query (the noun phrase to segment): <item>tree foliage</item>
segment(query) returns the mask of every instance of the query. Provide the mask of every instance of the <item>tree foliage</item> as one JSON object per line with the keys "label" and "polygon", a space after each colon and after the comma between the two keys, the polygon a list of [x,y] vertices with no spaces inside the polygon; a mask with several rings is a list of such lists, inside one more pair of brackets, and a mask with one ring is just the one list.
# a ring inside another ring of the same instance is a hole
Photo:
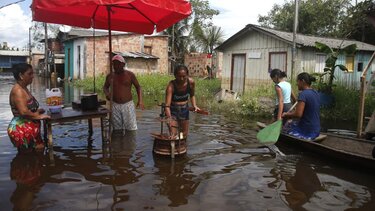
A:
{"label": "tree foliage", "polygon": [[[324,36],[339,37],[344,36],[340,27],[343,20],[348,14],[349,8],[351,7],[350,0],[300,0],[299,2],[298,33]],[[293,31],[295,5],[294,0],[288,0],[282,5],[275,4],[271,10],[267,15],[258,17],[258,21],[260,25],[286,31]]]}
{"label": "tree foliage", "polygon": [[[33,22],[31,29],[32,36],[31,45],[33,48],[37,48],[41,50],[44,48],[45,30],[44,23],[42,22]],[[59,25],[55,24],[48,24],[47,27],[47,33],[49,38],[56,38],[57,35],[59,31]],[[43,40],[43,44],[41,43]]]}
{"label": "tree foliage", "polygon": [[360,2],[352,7],[348,9],[348,16],[344,17],[340,27],[342,29],[343,33],[348,35],[347,37],[351,39],[353,39],[372,44],[375,44],[375,29],[372,25],[367,18],[366,14],[368,10],[373,2],[370,0],[365,0],[367,1]]}
{"label": "tree foliage", "polygon": [[200,47],[196,47],[196,49],[200,49],[201,52],[204,52],[212,54],[214,50],[214,48],[218,46],[223,42],[224,34],[221,28],[222,27],[212,26],[207,28],[201,29],[203,28],[198,28],[195,32],[196,44]]}
{"label": "tree foliage", "polygon": [[184,59],[184,54],[189,51],[199,50],[195,44],[198,42],[197,35],[201,28],[206,28],[212,26],[212,20],[213,16],[218,15],[219,11],[211,8],[208,0],[190,0],[192,7],[192,13],[190,17],[177,23],[173,26],[166,30],[167,34],[170,36],[170,40],[171,54],[172,60],[178,63],[183,63]]}
{"label": "tree foliage", "polygon": [[211,26],[212,24],[212,19],[214,16],[219,14],[219,11],[211,8],[208,0],[190,0],[190,4],[191,2],[193,12],[191,16],[190,15],[190,19],[193,19],[193,25],[198,25],[204,27]]}
{"label": "tree foliage", "polygon": [[[336,68],[337,68],[343,71],[348,71],[347,67],[343,65],[339,64],[336,64],[337,59],[340,54],[350,55],[354,55],[355,51],[356,53],[357,48],[356,44],[352,44],[344,47],[340,46],[338,49],[333,49],[327,45],[319,42],[315,42],[315,47],[322,52],[326,54],[327,54],[327,58],[325,62],[325,64],[324,73],[316,73],[314,74],[320,78],[318,83],[320,83],[318,87],[319,91],[321,91],[331,93],[333,89],[332,90],[333,85],[334,75]],[[328,74],[329,75],[328,82],[328,84],[323,82],[323,76]]]}
{"label": "tree foliage", "polygon": [[188,38],[187,34],[189,33],[189,27],[188,20],[186,19],[175,24],[171,27],[166,30],[166,31],[170,37],[169,40],[169,45],[171,49],[170,56],[170,57],[174,62],[178,63],[182,63],[182,59],[186,51],[187,41],[188,43]]}

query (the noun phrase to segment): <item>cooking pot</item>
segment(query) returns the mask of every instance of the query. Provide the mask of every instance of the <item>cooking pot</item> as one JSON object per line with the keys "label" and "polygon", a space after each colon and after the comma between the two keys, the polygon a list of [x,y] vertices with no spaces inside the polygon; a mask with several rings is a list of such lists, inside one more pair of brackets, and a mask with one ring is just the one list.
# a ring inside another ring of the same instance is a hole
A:
{"label": "cooking pot", "polygon": [[96,110],[98,107],[98,102],[97,93],[93,93],[91,94],[84,94],[80,96],[81,102],[81,108],[83,111],[90,110]]}

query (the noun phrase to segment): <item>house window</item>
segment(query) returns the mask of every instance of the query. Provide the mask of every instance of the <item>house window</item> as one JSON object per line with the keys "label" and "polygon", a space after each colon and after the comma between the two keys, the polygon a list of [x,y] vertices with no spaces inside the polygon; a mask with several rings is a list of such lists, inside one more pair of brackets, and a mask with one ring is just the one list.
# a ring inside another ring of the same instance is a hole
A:
{"label": "house window", "polygon": [[150,46],[144,46],[144,53],[149,54],[151,55],[152,53],[152,47]]}
{"label": "house window", "polygon": [[269,70],[275,69],[276,68],[286,72],[287,70],[287,53],[285,52],[270,52],[269,55]]}
{"label": "house window", "polygon": [[324,72],[326,57],[326,55],[324,54],[316,54],[316,59],[315,72],[322,73]]}
{"label": "house window", "polygon": [[363,62],[358,62],[357,66],[357,70],[358,72],[362,72],[363,70]]}
{"label": "house window", "polygon": [[346,66],[348,70],[348,72],[353,72],[354,68],[354,56],[346,56]]}

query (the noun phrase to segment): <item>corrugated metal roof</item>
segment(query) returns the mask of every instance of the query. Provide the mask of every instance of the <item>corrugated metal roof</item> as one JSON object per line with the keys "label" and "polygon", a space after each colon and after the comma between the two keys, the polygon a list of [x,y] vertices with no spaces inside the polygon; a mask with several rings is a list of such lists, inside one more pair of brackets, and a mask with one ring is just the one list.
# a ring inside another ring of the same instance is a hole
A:
{"label": "corrugated metal roof", "polygon": [[[375,46],[370,44],[354,40],[346,40],[335,38],[322,37],[306,35],[301,34],[297,34],[296,39],[296,44],[302,46],[311,47],[315,47],[315,42],[319,42],[323,43],[332,48],[338,49],[340,46],[344,47],[352,44],[356,44],[358,50],[369,51],[375,51]],[[245,28],[226,40],[223,44],[217,47],[216,49],[221,50],[230,43],[245,34],[252,31],[256,31],[264,33],[292,44],[293,42],[293,32],[288,32],[272,29],[251,24],[248,24]]]}
{"label": "corrugated metal roof", "polygon": [[113,54],[117,54],[121,55],[126,58],[136,58],[153,59],[159,59],[159,57],[149,54],[140,52],[132,52],[124,51],[122,52],[113,52]]}
{"label": "corrugated metal roof", "polygon": [[3,56],[29,56],[29,51],[20,51],[4,50],[0,50],[0,55]]}
{"label": "corrugated metal roof", "polygon": [[[70,31],[67,33],[68,37],[93,37],[93,30],[87,29],[76,28],[72,28],[71,31]],[[108,31],[104,30],[97,30],[96,28],[95,32],[95,36],[108,36]],[[124,34],[128,34],[130,33],[122,32],[118,32],[112,31],[112,35]]]}
{"label": "corrugated metal roof", "polygon": [[[91,29],[77,28],[73,28],[67,33],[66,33],[69,38],[86,37],[93,37],[93,30]],[[95,36],[97,37],[104,36],[108,36],[108,31],[106,30],[100,30],[96,29],[95,32]],[[133,34],[135,33],[123,32],[113,31],[110,33],[114,36],[119,35]],[[158,33],[154,35],[144,35],[145,37],[162,36],[169,36],[162,33]]]}

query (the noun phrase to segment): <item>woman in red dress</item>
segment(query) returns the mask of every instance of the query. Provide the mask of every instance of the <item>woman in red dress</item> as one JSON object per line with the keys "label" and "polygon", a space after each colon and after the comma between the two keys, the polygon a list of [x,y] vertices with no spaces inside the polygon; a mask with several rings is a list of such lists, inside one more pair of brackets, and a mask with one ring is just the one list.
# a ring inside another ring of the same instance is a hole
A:
{"label": "woman in red dress", "polygon": [[39,108],[39,103],[31,94],[27,87],[32,83],[34,77],[34,73],[31,65],[24,63],[20,64],[13,65],[13,74],[16,81],[10,93],[9,100],[12,112],[14,116],[9,125],[7,131],[12,143],[20,152],[31,151],[35,149],[44,149],[44,145],[40,133],[40,120],[49,119],[51,116],[46,115],[44,109]]}

